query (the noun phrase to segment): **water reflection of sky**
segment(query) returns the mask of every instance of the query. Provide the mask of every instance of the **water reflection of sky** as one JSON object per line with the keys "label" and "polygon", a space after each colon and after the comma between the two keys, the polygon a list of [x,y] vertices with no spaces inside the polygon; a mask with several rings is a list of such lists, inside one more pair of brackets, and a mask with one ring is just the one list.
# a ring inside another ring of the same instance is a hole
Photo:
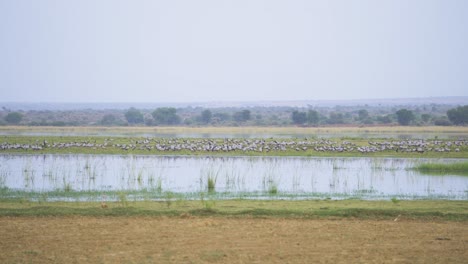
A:
{"label": "water reflection of sky", "polygon": [[452,175],[439,176],[425,175],[409,169],[420,162],[456,162],[458,159],[414,159],[392,158],[324,158],[298,157],[197,157],[175,156],[130,156],[108,155],[0,155],[0,184],[11,189],[34,191],[49,191],[70,188],[77,191],[114,190],[136,190],[161,188],[161,190],[182,193],[206,191],[208,178],[216,179],[216,191],[234,194],[239,193],[266,193],[274,187],[283,195],[309,195],[313,194],[353,196],[372,198],[397,196],[427,198],[468,199],[468,177]]}

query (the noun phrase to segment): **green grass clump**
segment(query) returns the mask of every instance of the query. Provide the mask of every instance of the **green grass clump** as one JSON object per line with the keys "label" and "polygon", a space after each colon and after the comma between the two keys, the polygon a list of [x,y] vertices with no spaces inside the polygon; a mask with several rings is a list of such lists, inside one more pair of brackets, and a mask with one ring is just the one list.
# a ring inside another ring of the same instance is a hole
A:
{"label": "green grass clump", "polygon": [[202,173],[206,175],[207,188],[209,193],[214,193],[217,180],[220,170],[220,168],[216,169],[212,168],[210,168],[205,171],[202,171]]}
{"label": "green grass clump", "polygon": [[447,164],[439,163],[424,163],[417,166],[414,169],[423,173],[432,174],[448,174],[448,173],[468,176],[468,162],[462,162],[458,163]]}
{"label": "green grass clump", "polygon": [[391,199],[391,200],[393,204],[397,204],[401,201],[395,197],[394,197],[392,198]]}
{"label": "green grass clump", "polygon": [[210,193],[215,191],[216,179],[217,178],[208,178],[208,192],[210,192]]}
{"label": "green grass clump", "polygon": [[271,195],[275,195],[278,194],[278,188],[276,184],[271,184],[268,189],[268,193]]}

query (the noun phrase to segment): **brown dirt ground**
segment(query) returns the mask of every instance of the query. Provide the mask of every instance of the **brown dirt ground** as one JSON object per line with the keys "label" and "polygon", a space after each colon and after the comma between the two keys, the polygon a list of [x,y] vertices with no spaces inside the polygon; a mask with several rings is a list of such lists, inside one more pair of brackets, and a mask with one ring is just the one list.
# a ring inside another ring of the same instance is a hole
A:
{"label": "brown dirt ground", "polygon": [[468,224],[463,222],[426,222],[410,220],[355,220],[351,219],[331,220],[229,218],[186,217],[42,217],[38,218],[26,217],[0,217],[0,263],[209,263],[416,263],[468,263]]}

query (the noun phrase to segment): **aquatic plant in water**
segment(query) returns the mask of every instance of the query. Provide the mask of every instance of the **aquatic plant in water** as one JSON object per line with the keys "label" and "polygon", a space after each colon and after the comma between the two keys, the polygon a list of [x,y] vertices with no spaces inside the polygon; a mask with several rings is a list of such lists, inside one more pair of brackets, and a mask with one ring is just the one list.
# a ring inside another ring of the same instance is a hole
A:
{"label": "aquatic plant in water", "polygon": [[217,168],[219,169],[215,169],[212,167],[209,168],[205,170],[204,171],[203,169],[201,173],[202,177],[201,181],[203,182],[203,178],[205,178],[206,179],[208,192],[215,192],[215,188],[218,177],[221,167]]}
{"label": "aquatic plant in water", "polygon": [[452,174],[463,175],[468,176],[468,162],[460,162],[456,163],[451,163],[447,164],[443,163],[423,163],[418,165],[412,168],[420,172],[428,174],[447,174],[451,173]]}
{"label": "aquatic plant in water", "polygon": [[271,195],[276,195],[278,192],[278,180],[276,175],[275,174],[276,167],[270,167],[269,170],[266,171],[263,177],[263,186],[266,191]]}

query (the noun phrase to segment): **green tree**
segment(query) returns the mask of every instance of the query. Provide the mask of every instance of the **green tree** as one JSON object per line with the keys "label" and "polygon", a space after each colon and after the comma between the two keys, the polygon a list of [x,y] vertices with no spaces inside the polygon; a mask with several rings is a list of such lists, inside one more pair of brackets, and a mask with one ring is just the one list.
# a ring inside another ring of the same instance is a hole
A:
{"label": "green tree", "polygon": [[180,123],[181,122],[181,118],[176,113],[177,110],[175,108],[167,107],[162,107],[164,108],[159,108],[155,110],[152,114],[153,117],[157,125],[175,125]]}
{"label": "green tree", "polygon": [[453,124],[458,125],[464,125],[468,124],[468,105],[464,105],[466,106],[460,106],[456,108],[448,110],[447,113],[447,115],[449,119]]}
{"label": "green tree", "polygon": [[239,122],[243,122],[247,121],[251,119],[251,115],[250,110],[242,110],[242,111],[234,113],[233,117],[235,121]]}
{"label": "green tree", "polygon": [[358,111],[359,119],[360,120],[362,121],[368,118],[369,118],[369,114],[367,110],[363,109],[362,109]]}
{"label": "green tree", "polygon": [[344,115],[341,113],[331,112],[328,121],[331,124],[341,124],[345,123],[344,119]]}
{"label": "green tree", "polygon": [[206,124],[210,123],[212,118],[212,113],[209,109],[205,109],[207,110],[202,111],[201,116],[201,121]]}
{"label": "green tree", "polygon": [[310,124],[317,125],[319,123],[320,119],[319,113],[317,111],[313,110],[309,110],[307,114],[307,122]]}
{"label": "green tree", "polygon": [[116,120],[117,120],[115,116],[111,114],[106,114],[106,116],[105,114],[101,120],[101,124],[103,125],[107,125],[107,126],[111,125],[115,125],[116,124]]}
{"label": "green tree", "polygon": [[125,118],[126,118],[129,124],[136,124],[143,123],[144,119],[143,114],[138,110],[133,107],[131,107],[125,114]]}
{"label": "green tree", "polygon": [[377,116],[377,121],[383,124],[388,124],[392,123],[392,115],[383,115],[381,116]]}
{"label": "green tree", "polygon": [[226,113],[215,113],[212,118],[212,119],[217,120],[220,122],[223,122],[231,120],[231,118],[230,114]]}
{"label": "green tree", "polygon": [[17,112],[11,112],[6,115],[4,119],[9,124],[19,124],[21,121],[23,117],[23,115],[21,113]]}
{"label": "green tree", "polygon": [[412,111],[410,110],[405,109],[401,109],[396,112],[397,119],[399,124],[404,126],[409,125],[413,120],[414,122],[415,117]]}
{"label": "green tree", "polygon": [[307,121],[307,116],[306,112],[300,112],[296,110],[294,112],[293,110],[291,117],[294,124],[302,125],[303,124]]}
{"label": "green tree", "polygon": [[434,120],[434,124],[437,126],[450,126],[453,124],[445,117],[439,117],[441,118],[437,118]]}
{"label": "green tree", "polygon": [[421,116],[421,120],[426,123],[430,120],[431,116],[430,114],[422,114]]}

